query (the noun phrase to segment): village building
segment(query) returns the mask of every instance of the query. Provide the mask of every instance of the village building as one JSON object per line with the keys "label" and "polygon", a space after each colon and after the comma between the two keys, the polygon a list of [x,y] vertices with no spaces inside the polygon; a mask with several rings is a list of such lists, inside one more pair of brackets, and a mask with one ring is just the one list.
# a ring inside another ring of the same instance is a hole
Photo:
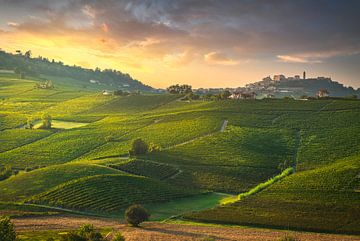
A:
{"label": "village building", "polygon": [[329,96],[329,92],[325,89],[321,89],[316,93],[316,97],[318,98],[322,98],[327,97]]}
{"label": "village building", "polygon": [[236,91],[232,93],[229,98],[232,99],[255,99],[256,97],[256,93],[254,92],[244,92]]}
{"label": "village building", "polygon": [[113,93],[112,92],[107,90],[103,90],[102,93],[104,95],[112,95]]}

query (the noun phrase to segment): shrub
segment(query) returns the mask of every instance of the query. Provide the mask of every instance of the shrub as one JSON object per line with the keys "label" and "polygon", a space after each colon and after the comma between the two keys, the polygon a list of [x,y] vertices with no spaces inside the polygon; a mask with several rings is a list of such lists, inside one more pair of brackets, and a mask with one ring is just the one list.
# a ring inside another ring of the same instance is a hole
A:
{"label": "shrub", "polygon": [[112,240],[113,241],[125,241],[125,240],[124,236],[120,233],[116,233]]}
{"label": "shrub", "polygon": [[52,125],[52,119],[50,115],[48,114],[43,114],[41,118],[42,120],[42,126],[39,128],[44,129],[50,129]]}
{"label": "shrub", "polygon": [[103,241],[104,239],[101,234],[94,229],[93,225],[89,224],[87,224],[80,227],[81,228],[77,231],[74,231],[69,233],[62,237],[62,240],[65,241]]}
{"label": "shrub", "polygon": [[15,233],[14,227],[9,217],[0,217],[0,240],[13,241],[15,241],[16,237],[16,231]]}
{"label": "shrub", "polygon": [[127,222],[133,226],[138,227],[140,223],[141,223],[148,220],[150,216],[150,215],[147,210],[140,205],[131,205],[125,212],[125,218]]}
{"label": "shrub", "polygon": [[149,148],[147,143],[140,138],[136,139],[132,142],[132,147],[130,151],[129,152],[130,155],[136,155],[143,154],[147,153]]}

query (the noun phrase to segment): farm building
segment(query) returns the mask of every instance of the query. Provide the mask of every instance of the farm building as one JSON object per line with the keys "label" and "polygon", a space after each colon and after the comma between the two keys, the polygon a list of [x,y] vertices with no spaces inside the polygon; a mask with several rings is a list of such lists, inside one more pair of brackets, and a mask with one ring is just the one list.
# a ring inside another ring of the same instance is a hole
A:
{"label": "farm building", "polygon": [[104,95],[112,95],[113,93],[112,92],[107,90],[103,90],[102,93]]}
{"label": "farm building", "polygon": [[244,92],[236,91],[232,93],[229,98],[232,99],[255,99],[256,97],[256,93],[254,92]]}
{"label": "farm building", "polygon": [[325,89],[321,89],[316,93],[316,97],[320,98],[327,97],[329,96],[329,92]]}

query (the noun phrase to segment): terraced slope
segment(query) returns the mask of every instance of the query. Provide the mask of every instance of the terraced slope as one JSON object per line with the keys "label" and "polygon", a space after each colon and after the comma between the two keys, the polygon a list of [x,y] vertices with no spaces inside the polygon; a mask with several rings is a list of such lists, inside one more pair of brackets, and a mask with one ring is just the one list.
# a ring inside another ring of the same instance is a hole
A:
{"label": "terraced slope", "polygon": [[224,132],[218,132],[211,135],[196,139],[194,141],[155,153],[150,154],[146,158],[153,160],[178,166],[183,172],[174,178],[171,182],[181,185],[189,185],[212,190],[234,193],[244,191],[278,173],[278,164],[287,160],[294,164],[294,157],[296,150],[296,132],[290,130],[282,129],[244,128],[229,125]]}
{"label": "terraced slope", "polygon": [[222,206],[202,212],[187,215],[187,218],[209,222],[228,223],[250,225],[285,227],[289,227],[295,229],[331,232],[360,233],[360,193],[355,191],[356,186],[360,184],[360,180],[357,176],[360,171],[360,156],[355,156],[347,159],[339,161],[327,166],[313,170],[299,172],[284,179],[258,194],[247,198],[234,204]]}
{"label": "terraced slope", "polygon": [[359,177],[360,169],[360,131],[359,112],[360,102],[330,102],[323,108],[315,112],[310,112],[301,117],[301,113],[294,112],[280,118],[275,125],[289,125],[299,128],[300,138],[298,151],[296,157],[298,164],[297,172],[261,192],[230,205],[221,206],[201,212],[186,215],[187,218],[209,222],[241,224],[267,226],[327,232],[360,233],[360,205],[360,194],[358,190],[360,181]]}
{"label": "terraced slope", "polygon": [[83,177],[104,174],[116,174],[121,172],[114,169],[103,166],[89,164],[73,163],[69,163],[71,164],[55,165],[44,168],[37,169],[29,172],[22,172],[15,176],[10,177],[10,178],[0,182],[0,201],[21,201],[34,195],[48,190],[65,182]]}
{"label": "terraced slope", "polygon": [[147,160],[133,159],[135,160],[130,160],[127,162],[109,164],[108,166],[125,172],[137,175],[163,180],[169,178],[170,178],[180,172],[180,170],[173,166],[166,164],[151,161]]}
{"label": "terraced slope", "polygon": [[143,204],[168,201],[177,198],[192,195],[198,192],[187,189],[174,188],[173,186],[148,178],[138,176],[126,175],[99,175],[97,176],[81,178],[61,185],[47,192],[38,195],[29,200],[33,203],[37,203],[86,211],[109,213],[114,213],[119,212],[128,206],[135,203]]}

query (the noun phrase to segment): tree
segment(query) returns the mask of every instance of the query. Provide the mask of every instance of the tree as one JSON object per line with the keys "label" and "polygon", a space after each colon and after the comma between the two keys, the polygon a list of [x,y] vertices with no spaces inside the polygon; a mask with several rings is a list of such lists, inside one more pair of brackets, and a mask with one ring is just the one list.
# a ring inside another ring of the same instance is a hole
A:
{"label": "tree", "polygon": [[220,98],[224,100],[229,98],[231,95],[231,94],[229,90],[224,90],[226,91],[222,91],[220,94]]}
{"label": "tree", "polygon": [[29,118],[28,116],[27,121],[26,129],[33,129],[34,123],[33,125],[33,120],[30,116]]}
{"label": "tree", "polygon": [[16,239],[16,233],[13,225],[9,217],[0,217],[0,240],[9,241],[15,241]]}
{"label": "tree", "polygon": [[171,94],[187,94],[192,92],[192,86],[184,84],[183,85],[175,84],[177,85],[172,85],[167,88],[167,91]]}
{"label": "tree", "polygon": [[41,128],[44,129],[50,129],[52,125],[52,119],[50,115],[45,113],[44,113],[41,118],[42,118],[42,124]]}
{"label": "tree", "polygon": [[32,54],[31,50],[27,50],[29,51],[26,51],[24,55],[26,59],[27,58],[31,58]]}
{"label": "tree", "polygon": [[138,205],[137,204],[129,207],[125,212],[125,218],[128,223],[135,227],[138,227],[140,223],[141,223],[148,220],[150,216],[150,215],[147,210],[140,205]]}
{"label": "tree", "polygon": [[137,155],[146,154],[148,151],[149,147],[147,143],[140,138],[136,139],[132,142],[132,147],[130,151],[129,152],[130,155]]}

